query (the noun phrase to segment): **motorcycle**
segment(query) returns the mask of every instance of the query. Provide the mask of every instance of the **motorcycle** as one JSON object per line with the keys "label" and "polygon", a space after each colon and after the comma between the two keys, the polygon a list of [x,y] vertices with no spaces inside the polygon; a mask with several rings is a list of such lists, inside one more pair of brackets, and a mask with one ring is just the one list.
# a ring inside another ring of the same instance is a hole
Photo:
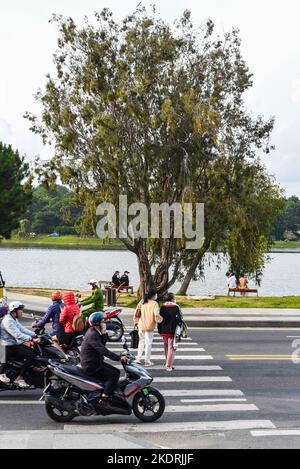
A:
{"label": "motorcycle", "polygon": [[121,340],[124,335],[124,325],[122,321],[119,317],[119,315],[123,310],[120,308],[115,308],[115,309],[104,311],[106,314],[106,322],[108,337],[108,341],[111,342],[117,342],[121,341]]}
{"label": "motorcycle", "polygon": [[48,385],[45,390],[41,400],[45,399],[46,412],[50,418],[56,422],[63,423],[70,422],[76,417],[82,416],[87,417],[98,415],[130,415],[133,413],[140,420],[144,422],[155,422],[163,415],[165,408],[165,401],[163,396],[156,388],[151,386],[153,379],[146,369],[134,362],[135,356],[129,351],[126,340],[124,338],[124,351],[122,355],[128,357],[128,363],[122,363],[127,378],[120,380],[117,387],[110,400],[110,409],[105,411],[101,408],[99,403],[103,390],[103,385],[99,382],[88,376],[78,367],[52,362],[49,363],[48,367],[52,374]]}
{"label": "motorcycle", "polygon": [[35,388],[43,390],[48,383],[48,380],[51,374],[48,368],[49,360],[56,360],[61,362],[65,361],[65,355],[53,346],[51,339],[51,337],[46,334],[41,336],[40,337],[40,344],[32,342],[28,344],[37,352],[37,356],[32,360],[30,365],[23,374],[23,379],[30,387],[25,389],[19,386],[17,382],[14,382],[21,370],[25,361],[12,359],[6,359],[6,346],[0,346],[0,374],[5,374],[10,381],[9,384],[0,380],[0,391],[8,391],[32,389]]}
{"label": "motorcycle", "polygon": [[[80,350],[82,343],[84,335],[84,333],[78,333],[72,340],[70,345],[60,344],[61,348],[62,348],[66,355],[65,357],[70,364],[72,364],[76,365],[80,363]],[[38,320],[38,318],[35,318],[35,320],[32,325],[32,327],[37,335],[42,337],[45,333],[45,328],[40,329],[36,327],[36,323]]]}

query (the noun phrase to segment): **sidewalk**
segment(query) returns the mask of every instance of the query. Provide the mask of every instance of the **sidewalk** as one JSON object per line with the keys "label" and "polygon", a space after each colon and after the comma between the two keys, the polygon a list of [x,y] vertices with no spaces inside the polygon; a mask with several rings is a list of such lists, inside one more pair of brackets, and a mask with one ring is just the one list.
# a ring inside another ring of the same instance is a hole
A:
{"label": "sidewalk", "polygon": [[[182,308],[184,317],[189,327],[218,328],[222,328],[226,327],[231,328],[245,328],[249,327],[254,328],[270,327],[279,328],[289,328],[300,327],[300,309],[270,309],[248,308],[241,309],[225,308]],[[43,297],[17,294],[8,294],[9,301],[16,300],[23,302],[26,306],[25,312],[31,313],[44,314],[51,303],[51,300]],[[126,326],[132,326],[132,320],[134,309],[130,308],[124,308],[121,316]]]}
{"label": "sidewalk", "polygon": [[50,430],[38,431],[10,431],[0,432],[0,449],[107,449],[111,450],[126,449],[155,449],[160,447],[146,443],[142,440],[135,437],[126,435],[122,433],[114,433],[107,430],[99,431],[88,428],[86,432],[81,431],[63,430],[54,431]]}

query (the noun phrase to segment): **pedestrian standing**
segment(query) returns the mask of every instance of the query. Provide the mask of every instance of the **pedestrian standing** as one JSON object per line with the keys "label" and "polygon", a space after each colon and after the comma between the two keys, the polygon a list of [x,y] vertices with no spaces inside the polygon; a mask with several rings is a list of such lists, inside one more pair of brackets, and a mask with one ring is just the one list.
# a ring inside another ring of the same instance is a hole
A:
{"label": "pedestrian standing", "polygon": [[167,293],[164,298],[165,302],[160,309],[160,316],[164,319],[158,326],[158,331],[161,336],[163,340],[166,359],[165,369],[170,372],[175,369],[173,366],[175,359],[175,355],[176,351],[174,347],[174,339],[176,332],[177,326],[182,326],[182,315],[180,307],[176,304],[175,295],[172,293]]}
{"label": "pedestrian standing", "polygon": [[159,306],[157,302],[157,292],[155,289],[151,289],[144,297],[143,302],[139,304],[134,317],[134,323],[138,324],[139,334],[139,341],[138,354],[136,360],[137,363],[141,363],[143,354],[145,349],[145,367],[149,367],[154,365],[151,361],[151,354],[154,332],[156,325],[162,321],[162,317],[160,315]]}

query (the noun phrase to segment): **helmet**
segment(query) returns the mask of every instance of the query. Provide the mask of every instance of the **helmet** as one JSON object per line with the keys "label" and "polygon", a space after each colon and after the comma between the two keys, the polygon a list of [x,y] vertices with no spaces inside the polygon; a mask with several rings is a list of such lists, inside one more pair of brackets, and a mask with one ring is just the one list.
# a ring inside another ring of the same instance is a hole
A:
{"label": "helmet", "polygon": [[99,284],[98,283],[98,281],[94,279],[93,279],[89,281],[89,285]]}
{"label": "helmet", "polygon": [[56,291],[54,292],[53,292],[51,297],[52,301],[54,301],[61,300],[62,298],[62,293],[60,291]]}
{"label": "helmet", "polygon": [[89,318],[89,324],[92,326],[94,326],[101,322],[102,320],[106,318],[106,315],[104,313],[100,312],[94,312]]}
{"label": "helmet", "polygon": [[17,302],[13,302],[9,304],[9,312],[11,313],[15,311],[20,309],[24,309],[25,307],[21,302],[15,301]]}

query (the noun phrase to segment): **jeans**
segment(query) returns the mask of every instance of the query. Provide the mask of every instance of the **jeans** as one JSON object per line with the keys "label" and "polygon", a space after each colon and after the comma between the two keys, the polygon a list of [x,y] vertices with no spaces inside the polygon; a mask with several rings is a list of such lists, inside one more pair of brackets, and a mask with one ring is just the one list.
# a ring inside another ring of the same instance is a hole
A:
{"label": "jeans", "polygon": [[170,338],[164,337],[163,336],[164,348],[166,359],[166,366],[169,368],[173,367],[174,362],[175,358],[175,352],[176,352],[174,348],[174,337]]}
{"label": "jeans", "polygon": [[151,362],[151,355],[152,345],[154,334],[154,332],[145,331],[147,332],[145,332],[139,331],[139,343],[137,359],[140,361],[142,358],[143,353],[145,348],[145,363],[148,364]]}

